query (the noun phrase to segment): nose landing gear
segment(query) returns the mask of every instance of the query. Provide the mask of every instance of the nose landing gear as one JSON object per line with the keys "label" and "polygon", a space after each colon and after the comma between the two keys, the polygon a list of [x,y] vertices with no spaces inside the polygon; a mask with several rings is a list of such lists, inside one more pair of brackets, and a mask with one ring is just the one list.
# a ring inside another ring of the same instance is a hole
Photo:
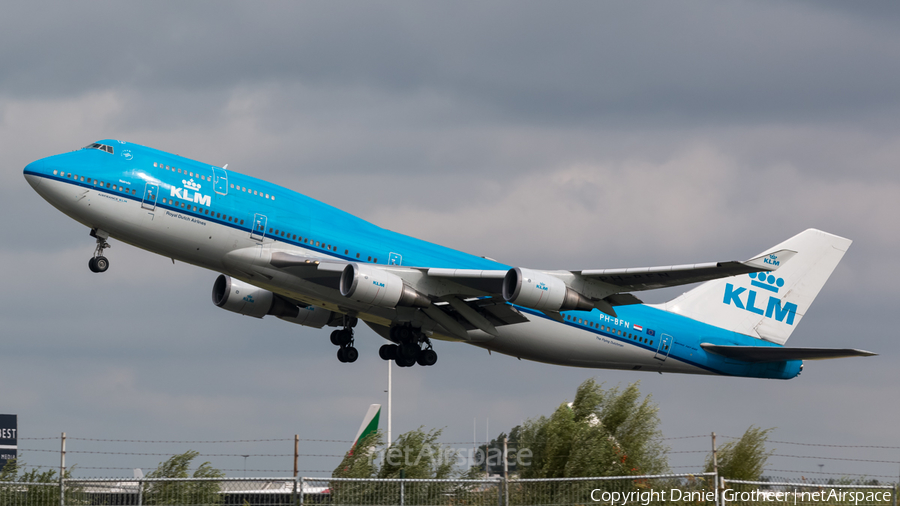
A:
{"label": "nose landing gear", "polygon": [[[423,366],[430,366],[435,364],[437,360],[437,354],[433,349],[429,339],[422,333],[409,327],[403,326],[391,327],[390,336],[400,344],[385,344],[379,350],[379,356],[384,360],[393,360],[401,367],[410,367],[416,364]],[[424,343],[425,349],[421,348]]]}
{"label": "nose landing gear", "polygon": [[112,247],[106,240],[109,236],[107,233],[97,229],[92,229],[90,233],[91,236],[96,238],[96,248],[93,256],[89,261],[89,268],[92,272],[99,273],[105,272],[109,266],[109,262],[107,258],[103,256],[104,249]]}

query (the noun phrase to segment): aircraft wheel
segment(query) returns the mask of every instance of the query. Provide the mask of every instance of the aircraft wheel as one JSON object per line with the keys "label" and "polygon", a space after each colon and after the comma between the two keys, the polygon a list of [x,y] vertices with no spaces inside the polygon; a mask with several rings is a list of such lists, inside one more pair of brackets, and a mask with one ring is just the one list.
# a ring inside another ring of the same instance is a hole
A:
{"label": "aircraft wheel", "polygon": [[352,340],[353,334],[352,330],[346,328],[336,331],[338,332],[337,345],[341,346],[345,346],[349,344]]}
{"label": "aircraft wheel", "polygon": [[359,355],[358,350],[354,347],[345,347],[344,350],[344,356],[345,362],[349,363],[353,363],[357,360]]}
{"label": "aircraft wheel", "polygon": [[333,345],[338,346],[340,345],[339,338],[339,336],[340,330],[335,330],[331,333],[330,338],[330,340]]}
{"label": "aircraft wheel", "polygon": [[96,259],[97,258],[93,257],[89,259],[89,268],[92,272],[96,273],[99,272],[96,265]]}
{"label": "aircraft wheel", "polygon": [[397,365],[400,367],[411,367],[416,363],[416,359],[414,358],[399,356],[396,360]]}
{"label": "aircraft wheel", "polygon": [[411,338],[412,334],[411,328],[406,326],[397,327],[396,335],[398,339],[402,341],[407,341]]}
{"label": "aircraft wheel", "polygon": [[397,345],[389,344],[385,344],[379,348],[379,355],[381,359],[386,360],[391,360],[396,359],[399,354],[399,348]]}
{"label": "aircraft wheel", "polygon": [[105,272],[109,266],[109,262],[107,258],[103,256],[99,256],[95,258],[95,264],[97,268],[99,273]]}
{"label": "aircraft wheel", "polygon": [[419,365],[424,366],[430,366],[435,364],[437,360],[437,353],[431,349],[427,349],[422,351],[418,356],[416,361]]}
{"label": "aircraft wheel", "polygon": [[347,362],[345,352],[346,349],[342,347],[337,352],[337,357],[340,362],[345,363]]}
{"label": "aircraft wheel", "polygon": [[401,357],[410,359],[414,362],[420,351],[418,346],[410,344],[404,344],[399,346],[399,352],[398,357]]}

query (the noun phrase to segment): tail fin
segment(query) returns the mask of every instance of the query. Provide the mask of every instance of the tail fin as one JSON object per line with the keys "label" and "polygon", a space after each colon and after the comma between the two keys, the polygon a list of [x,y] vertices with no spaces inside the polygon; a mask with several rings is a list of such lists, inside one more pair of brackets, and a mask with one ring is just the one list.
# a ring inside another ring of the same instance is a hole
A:
{"label": "tail fin", "polygon": [[754,273],[709,281],[663,305],[663,309],[709,324],[779,344],[785,343],[851,244],[851,240],[813,229],[809,229],[768,250],[763,255],[782,250],[797,251],[796,255],[778,267],[775,271]]}
{"label": "tail fin", "polygon": [[351,452],[361,440],[373,433],[378,429],[381,406],[380,404],[371,404],[364,418],[351,448]]}

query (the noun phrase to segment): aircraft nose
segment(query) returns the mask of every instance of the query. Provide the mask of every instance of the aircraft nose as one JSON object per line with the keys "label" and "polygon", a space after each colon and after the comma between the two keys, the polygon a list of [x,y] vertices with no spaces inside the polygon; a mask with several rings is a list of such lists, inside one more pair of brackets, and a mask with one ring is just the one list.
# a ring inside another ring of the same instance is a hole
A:
{"label": "aircraft nose", "polygon": [[43,175],[47,173],[48,169],[48,165],[44,159],[38,160],[27,165],[23,171],[26,180],[34,189],[38,188],[43,180]]}

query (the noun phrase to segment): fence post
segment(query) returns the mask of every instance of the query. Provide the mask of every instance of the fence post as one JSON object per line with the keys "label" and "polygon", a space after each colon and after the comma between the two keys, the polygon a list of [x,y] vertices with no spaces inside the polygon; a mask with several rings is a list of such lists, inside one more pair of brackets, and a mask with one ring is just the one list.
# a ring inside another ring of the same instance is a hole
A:
{"label": "fence post", "polygon": [[303,477],[300,477],[299,480],[299,506],[303,506],[304,500],[304,483],[305,481]]}
{"label": "fence post", "polygon": [[143,481],[139,479],[138,482],[138,495],[137,506],[142,506],[143,492]]}
{"label": "fence post", "polygon": [[503,444],[503,483],[504,499],[503,506],[509,506],[508,481],[508,437],[504,437]]}
{"label": "fence post", "polygon": [[[498,506],[504,506],[503,503],[503,482],[498,480],[497,484],[498,488],[498,494],[497,498],[498,502]],[[485,465],[487,466],[487,462]]]}
{"label": "fence post", "polygon": [[719,506],[720,503],[719,498],[719,493],[720,487],[718,471],[717,460],[716,437],[715,432],[711,432],[712,456],[712,460],[714,477],[715,505]]}
{"label": "fence post", "polygon": [[294,474],[293,475],[296,480],[298,473],[298,468],[299,446],[299,435],[295,434],[294,441],[294,453],[293,470]]}
{"label": "fence post", "polygon": [[62,431],[61,435],[60,470],[60,480],[59,484],[60,500],[60,506],[65,506],[65,455],[66,437],[66,433]]}
{"label": "fence post", "polygon": [[400,469],[400,491],[399,506],[404,506],[405,497],[405,469]]}

